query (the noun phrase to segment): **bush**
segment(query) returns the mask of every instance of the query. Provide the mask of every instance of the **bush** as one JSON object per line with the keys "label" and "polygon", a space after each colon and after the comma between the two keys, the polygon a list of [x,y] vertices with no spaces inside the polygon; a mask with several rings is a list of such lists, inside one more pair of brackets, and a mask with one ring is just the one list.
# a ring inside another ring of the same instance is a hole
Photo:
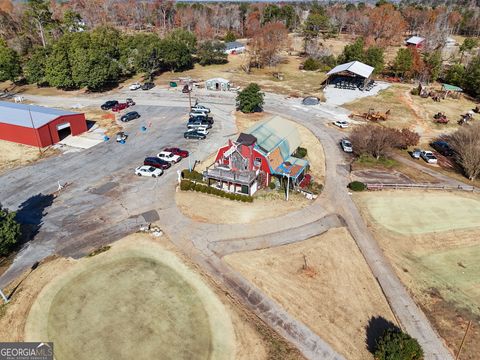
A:
{"label": "bush", "polygon": [[303,70],[311,71],[315,71],[319,69],[322,65],[320,61],[310,57],[306,59],[303,65]]}
{"label": "bush", "polygon": [[202,182],[203,180],[203,175],[200,173],[194,170],[190,170],[186,169],[182,171],[182,178],[199,182]]}
{"label": "bush", "polygon": [[366,188],[366,184],[362,182],[358,181],[353,181],[348,184],[349,189],[353,191],[364,191]]}
{"label": "bush", "polygon": [[418,96],[420,93],[419,89],[417,88],[419,87],[416,87],[414,88],[409,92],[413,95]]}
{"label": "bush", "polygon": [[382,360],[396,359],[401,360],[420,360],[424,358],[423,351],[417,340],[413,338],[409,335],[397,329],[387,329],[378,342],[374,354],[375,359]]}
{"label": "bush", "polygon": [[217,188],[213,187],[200,183],[196,183],[189,180],[185,179],[180,181],[180,189],[183,191],[188,191],[190,190],[198,192],[210,194],[225,198],[232,200],[240,201],[245,202],[253,202],[253,197],[249,195],[245,195],[232,193],[228,193],[224,191]]}
{"label": "bush", "polygon": [[271,190],[275,190],[276,186],[274,182],[272,180],[269,185],[269,187]]}
{"label": "bush", "polygon": [[294,154],[295,157],[300,158],[304,158],[307,154],[307,149],[302,147],[298,147]]}
{"label": "bush", "polygon": [[15,212],[11,212],[4,208],[3,209],[0,203],[0,256],[4,256],[9,254],[11,250],[15,247],[20,237],[21,233],[20,224],[15,220],[16,214]]}

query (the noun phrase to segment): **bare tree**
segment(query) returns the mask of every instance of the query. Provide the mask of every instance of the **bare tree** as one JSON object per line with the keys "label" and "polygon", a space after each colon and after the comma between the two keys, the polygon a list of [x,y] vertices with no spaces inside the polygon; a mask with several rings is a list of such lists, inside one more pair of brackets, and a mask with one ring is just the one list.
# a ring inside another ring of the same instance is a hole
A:
{"label": "bare tree", "polygon": [[454,150],[456,163],[461,166],[466,176],[473,181],[480,175],[480,123],[474,123],[473,125],[460,127],[457,131],[446,137],[451,147]]}

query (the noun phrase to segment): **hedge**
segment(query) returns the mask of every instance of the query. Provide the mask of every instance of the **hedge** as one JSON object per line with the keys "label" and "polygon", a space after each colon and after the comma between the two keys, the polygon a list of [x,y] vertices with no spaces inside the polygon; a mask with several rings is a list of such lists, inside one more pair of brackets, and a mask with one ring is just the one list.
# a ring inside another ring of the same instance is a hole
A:
{"label": "hedge", "polygon": [[203,181],[203,175],[200,173],[194,170],[190,170],[186,169],[182,171],[182,178],[199,182],[199,181]]}
{"label": "hedge", "polygon": [[253,197],[248,195],[244,195],[231,193],[228,193],[222,190],[199,183],[196,183],[192,181],[184,179],[185,180],[181,180],[180,187],[181,191],[188,191],[190,190],[214,195],[232,200],[235,200],[245,202],[253,202]]}
{"label": "hedge", "polygon": [[295,157],[303,159],[301,158],[304,158],[307,154],[307,149],[302,147],[298,147],[294,155]]}
{"label": "hedge", "polygon": [[358,181],[353,181],[348,184],[348,187],[353,191],[364,191],[367,187],[365,183]]}

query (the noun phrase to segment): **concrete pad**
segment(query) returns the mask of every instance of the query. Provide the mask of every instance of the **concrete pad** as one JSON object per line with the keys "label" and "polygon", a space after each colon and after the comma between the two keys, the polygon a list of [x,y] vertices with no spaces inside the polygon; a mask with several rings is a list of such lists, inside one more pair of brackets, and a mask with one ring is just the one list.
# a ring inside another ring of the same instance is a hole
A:
{"label": "concrete pad", "polygon": [[103,138],[100,138],[100,136],[90,136],[92,135],[88,133],[77,136],[68,136],[60,142],[58,143],[60,144],[76,148],[87,149],[92,147],[102,142],[103,142]]}
{"label": "concrete pad", "polygon": [[369,91],[360,91],[359,89],[353,90],[335,88],[334,85],[328,85],[324,90],[324,94],[326,99],[326,103],[332,105],[342,105],[364,97],[373,96],[377,94],[380,91],[388,88],[390,85],[389,83],[381,82],[376,82],[376,85]]}

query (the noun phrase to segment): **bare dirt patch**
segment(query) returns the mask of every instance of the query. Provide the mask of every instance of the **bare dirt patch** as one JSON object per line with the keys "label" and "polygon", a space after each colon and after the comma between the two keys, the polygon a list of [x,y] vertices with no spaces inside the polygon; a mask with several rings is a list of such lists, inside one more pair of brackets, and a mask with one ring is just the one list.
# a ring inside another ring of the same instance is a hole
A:
{"label": "bare dirt patch", "polygon": [[[478,359],[478,348],[476,344],[480,343],[480,333],[478,323],[480,316],[480,268],[478,260],[480,256],[480,247],[478,214],[480,197],[476,194],[403,191],[354,194],[354,198],[375,237],[394,267],[398,275],[430,319],[453,353],[457,351],[469,320],[474,322],[461,358]],[[380,218],[375,209],[382,200],[388,206]],[[392,223],[391,217],[396,217],[392,212],[403,212],[396,215],[404,228],[398,231],[399,222]],[[432,223],[424,223],[423,218],[430,219]],[[394,231],[388,229],[393,225]],[[402,203],[397,202],[398,197]]]}
{"label": "bare dirt patch", "polygon": [[289,201],[285,201],[284,195],[277,192],[270,192],[266,193],[261,196],[256,196],[253,203],[246,203],[235,201],[197,192],[189,191],[180,191],[176,193],[176,200],[179,210],[185,215],[199,222],[222,224],[251,223],[270,218],[274,218],[298,210],[311,204],[311,200],[307,200],[304,196],[297,193],[290,193]]}
{"label": "bare dirt patch", "polygon": [[58,153],[57,150],[50,148],[46,148],[39,152],[39,149],[36,147],[25,145],[7,141],[0,140],[0,173],[7,170],[17,167],[25,165],[30,164],[40,159],[54,155]]}
{"label": "bare dirt patch", "polygon": [[[367,351],[365,343],[365,328],[372,317],[380,316],[393,322],[393,316],[381,291],[351,236],[344,228],[329,230],[326,234],[298,243],[274,248],[229,255],[224,258],[227,263],[278,302],[290,313],[303,322],[348,359],[373,359],[372,355]],[[303,269],[305,254],[307,261],[307,272]]]}

